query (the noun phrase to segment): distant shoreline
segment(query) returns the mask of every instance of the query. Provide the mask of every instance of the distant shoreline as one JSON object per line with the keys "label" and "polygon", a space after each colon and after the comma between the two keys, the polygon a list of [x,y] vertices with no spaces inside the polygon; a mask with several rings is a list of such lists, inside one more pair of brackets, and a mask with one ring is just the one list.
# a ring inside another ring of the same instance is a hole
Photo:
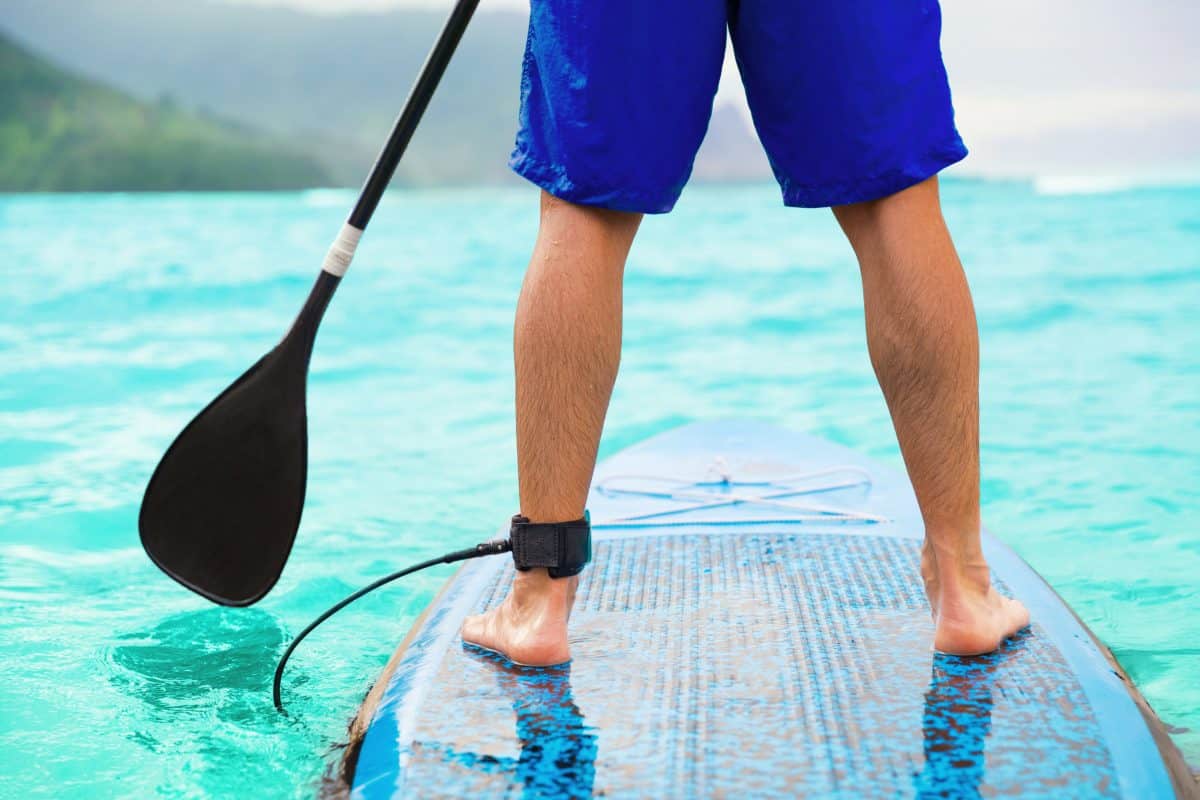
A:
{"label": "distant shoreline", "polygon": [[[993,175],[956,171],[952,174],[941,174],[940,180],[951,187],[956,184],[1025,185],[1042,195],[1080,195],[1107,194],[1150,189],[1161,190],[1200,188],[1200,174],[1184,171],[1173,176],[1156,173],[1147,175]],[[301,195],[315,193],[328,193],[348,196],[358,191],[358,186],[314,185],[306,187],[289,188],[251,187],[232,189],[220,188],[57,190],[0,191],[0,197],[65,196],[97,196],[122,195],[144,197],[159,195]],[[412,183],[404,182],[394,184],[389,191],[410,193],[491,190],[535,189],[531,185],[514,176],[511,180],[468,182]],[[770,179],[729,179],[696,178],[689,182],[688,187],[761,188],[778,189]]]}

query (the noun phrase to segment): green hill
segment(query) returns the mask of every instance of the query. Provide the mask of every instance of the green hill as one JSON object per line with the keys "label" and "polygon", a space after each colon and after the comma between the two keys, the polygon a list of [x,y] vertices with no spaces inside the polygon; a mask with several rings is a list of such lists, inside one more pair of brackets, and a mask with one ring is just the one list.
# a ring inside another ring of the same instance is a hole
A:
{"label": "green hill", "polygon": [[57,68],[0,34],[0,191],[46,191],[284,189],[330,185],[329,175],[315,159],[276,139],[223,120],[182,110],[167,99],[152,105]]}
{"label": "green hill", "polygon": [[[148,103],[167,93],[186,109],[204,109],[295,143],[317,156],[339,185],[361,185],[445,19],[445,9],[401,7],[341,14],[310,13],[275,4],[233,3],[222,0],[0,0],[0,27],[68,69],[102,81]],[[527,14],[481,4],[396,174],[397,184],[418,185],[514,180],[506,165],[515,134]]]}

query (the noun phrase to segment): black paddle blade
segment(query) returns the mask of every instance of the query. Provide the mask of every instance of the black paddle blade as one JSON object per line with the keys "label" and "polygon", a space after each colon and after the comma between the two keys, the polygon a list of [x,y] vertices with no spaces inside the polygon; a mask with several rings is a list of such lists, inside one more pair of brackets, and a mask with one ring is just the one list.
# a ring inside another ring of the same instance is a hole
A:
{"label": "black paddle blade", "polygon": [[322,314],[340,279],[323,271],[296,321],[284,340],[226,389],[183,430],[161,460],[147,487],[139,517],[140,539],[148,555],[170,578],[222,606],[248,606],[262,598],[276,583],[287,561],[301,518],[305,495],[307,464],[306,382],[313,342]]}

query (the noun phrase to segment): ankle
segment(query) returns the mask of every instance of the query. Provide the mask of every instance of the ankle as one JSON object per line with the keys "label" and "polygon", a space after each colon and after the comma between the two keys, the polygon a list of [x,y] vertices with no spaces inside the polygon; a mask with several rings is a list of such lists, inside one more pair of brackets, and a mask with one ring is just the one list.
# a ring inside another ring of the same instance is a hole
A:
{"label": "ankle", "polygon": [[957,544],[947,546],[926,540],[925,549],[925,558],[932,567],[940,584],[945,588],[952,590],[979,591],[986,590],[990,585],[990,569],[981,548],[977,546],[963,547]]}
{"label": "ankle", "polygon": [[571,581],[575,578],[551,578],[546,568],[538,567],[527,570],[515,572],[513,581],[512,592],[515,597],[543,598],[552,599],[567,596]]}

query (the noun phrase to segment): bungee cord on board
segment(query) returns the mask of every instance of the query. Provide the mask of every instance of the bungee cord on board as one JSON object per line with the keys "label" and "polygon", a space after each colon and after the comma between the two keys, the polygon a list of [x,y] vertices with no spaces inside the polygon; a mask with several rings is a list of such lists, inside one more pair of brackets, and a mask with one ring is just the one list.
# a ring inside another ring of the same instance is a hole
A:
{"label": "bungee cord on board", "polygon": [[[890,521],[886,517],[815,502],[787,500],[860,487],[871,487],[871,474],[855,466],[837,466],[817,471],[750,480],[736,480],[724,459],[717,458],[704,478],[698,481],[677,477],[633,474],[608,476],[596,483],[594,490],[601,495],[657,498],[680,505],[658,511],[591,522],[591,527],[665,527],[779,524],[876,524]],[[496,540],[444,555],[389,574],[354,592],[328,609],[302,630],[286,649],[275,670],[273,682],[273,702],[280,713],[286,713],[282,701],[282,680],[287,663],[299,644],[322,623],[342,609],[369,593],[400,578],[432,566],[511,552],[513,544],[508,540]],[[668,519],[674,516],[738,505],[756,505],[796,512],[788,515],[748,519],[694,518]]]}

